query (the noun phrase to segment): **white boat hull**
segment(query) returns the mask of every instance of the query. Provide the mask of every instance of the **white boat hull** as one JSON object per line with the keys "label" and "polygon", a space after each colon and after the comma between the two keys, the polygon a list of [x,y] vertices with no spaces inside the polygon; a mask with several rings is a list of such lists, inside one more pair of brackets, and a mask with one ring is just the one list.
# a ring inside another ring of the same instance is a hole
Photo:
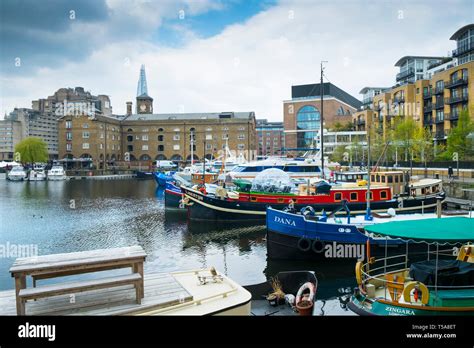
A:
{"label": "white boat hull", "polygon": [[66,180],[66,176],[64,175],[53,175],[49,174],[47,178],[48,180],[53,181],[57,181]]}
{"label": "white boat hull", "polygon": [[21,181],[26,180],[26,174],[24,175],[8,175],[7,178],[8,180],[13,181]]}

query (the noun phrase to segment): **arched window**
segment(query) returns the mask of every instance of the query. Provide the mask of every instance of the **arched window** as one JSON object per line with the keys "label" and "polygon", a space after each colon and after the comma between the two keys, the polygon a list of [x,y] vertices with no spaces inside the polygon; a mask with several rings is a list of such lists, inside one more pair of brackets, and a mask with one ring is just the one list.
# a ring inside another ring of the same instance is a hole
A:
{"label": "arched window", "polygon": [[161,160],[159,161],[163,160],[167,160],[166,156],[162,154],[160,154],[155,157],[156,160]]}
{"label": "arched window", "polygon": [[140,155],[140,161],[149,161],[151,159],[149,155],[145,154],[144,153],[141,157]]}
{"label": "arched window", "polygon": [[171,159],[173,161],[180,161],[182,160],[182,156],[178,154],[176,154],[172,156]]}
{"label": "arched window", "polygon": [[163,128],[159,128],[158,131],[159,132],[163,132],[164,131]]}
{"label": "arched window", "polygon": [[316,146],[316,140],[317,132],[321,129],[320,116],[320,112],[316,107],[307,105],[301,108],[297,113],[297,148],[308,148]]}
{"label": "arched window", "polygon": [[130,128],[126,131],[129,132],[133,132],[133,129]]}
{"label": "arched window", "polygon": [[337,111],[337,115],[342,115],[346,114],[344,112],[344,110],[342,106],[340,106]]}

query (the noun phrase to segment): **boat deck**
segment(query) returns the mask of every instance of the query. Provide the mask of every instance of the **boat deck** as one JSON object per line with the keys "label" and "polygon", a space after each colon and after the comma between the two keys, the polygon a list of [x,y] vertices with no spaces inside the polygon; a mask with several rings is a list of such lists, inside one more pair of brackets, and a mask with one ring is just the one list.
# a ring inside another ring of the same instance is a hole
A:
{"label": "boat deck", "polygon": [[[75,296],[69,295],[64,295],[46,298],[33,301],[28,301],[26,305],[26,315],[131,315],[138,314],[142,312],[166,307],[172,305],[185,302],[192,301],[192,297],[189,293],[171,274],[165,273],[150,273],[144,277],[144,297],[141,304],[136,304],[135,290],[132,285],[126,285],[121,287],[95,290],[76,294]],[[0,315],[16,315],[15,290],[0,291]]]}

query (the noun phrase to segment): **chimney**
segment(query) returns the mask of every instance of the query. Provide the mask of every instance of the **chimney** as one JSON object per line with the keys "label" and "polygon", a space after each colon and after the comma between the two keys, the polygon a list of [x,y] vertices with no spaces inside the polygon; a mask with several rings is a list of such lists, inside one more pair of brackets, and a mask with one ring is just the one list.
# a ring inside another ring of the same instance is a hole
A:
{"label": "chimney", "polygon": [[126,115],[128,116],[132,114],[132,102],[126,102]]}

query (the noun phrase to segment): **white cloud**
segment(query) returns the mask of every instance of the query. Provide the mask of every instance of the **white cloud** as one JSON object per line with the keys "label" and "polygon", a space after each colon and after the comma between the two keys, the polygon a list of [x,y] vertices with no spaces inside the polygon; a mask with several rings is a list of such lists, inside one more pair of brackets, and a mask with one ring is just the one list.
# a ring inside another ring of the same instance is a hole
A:
{"label": "white cloud", "polygon": [[[115,113],[125,113],[125,101],[134,100],[140,64],[146,64],[149,94],[155,99],[154,112],[177,112],[184,106],[184,112],[215,111],[255,111],[257,116],[275,120],[282,120],[282,100],[291,98],[291,85],[319,82],[319,61],[327,59],[326,76],[333,83],[357,97],[358,91],[365,86],[389,86],[393,84],[396,71],[394,64],[403,55],[443,55],[455,45],[448,37],[461,26],[467,24],[465,9],[460,5],[444,6],[440,3],[335,2],[292,2],[288,1],[264,11],[241,24],[229,26],[221,34],[202,40],[187,32],[189,39],[185,47],[167,48],[143,40],[99,45],[88,59],[80,63],[72,63],[52,69],[43,69],[33,76],[2,81],[2,85],[18,91],[16,98],[6,98],[2,104],[2,112],[9,111],[15,106],[29,106],[32,100],[50,95],[60,87],[83,86],[94,94],[110,94]],[[153,26],[160,26],[160,21],[149,13],[133,12],[133,5],[108,0],[113,10],[128,11]],[[189,1],[192,11],[203,11],[214,3]],[[399,9],[403,9],[403,19],[399,19]],[[123,64],[128,58],[131,65]]]}

